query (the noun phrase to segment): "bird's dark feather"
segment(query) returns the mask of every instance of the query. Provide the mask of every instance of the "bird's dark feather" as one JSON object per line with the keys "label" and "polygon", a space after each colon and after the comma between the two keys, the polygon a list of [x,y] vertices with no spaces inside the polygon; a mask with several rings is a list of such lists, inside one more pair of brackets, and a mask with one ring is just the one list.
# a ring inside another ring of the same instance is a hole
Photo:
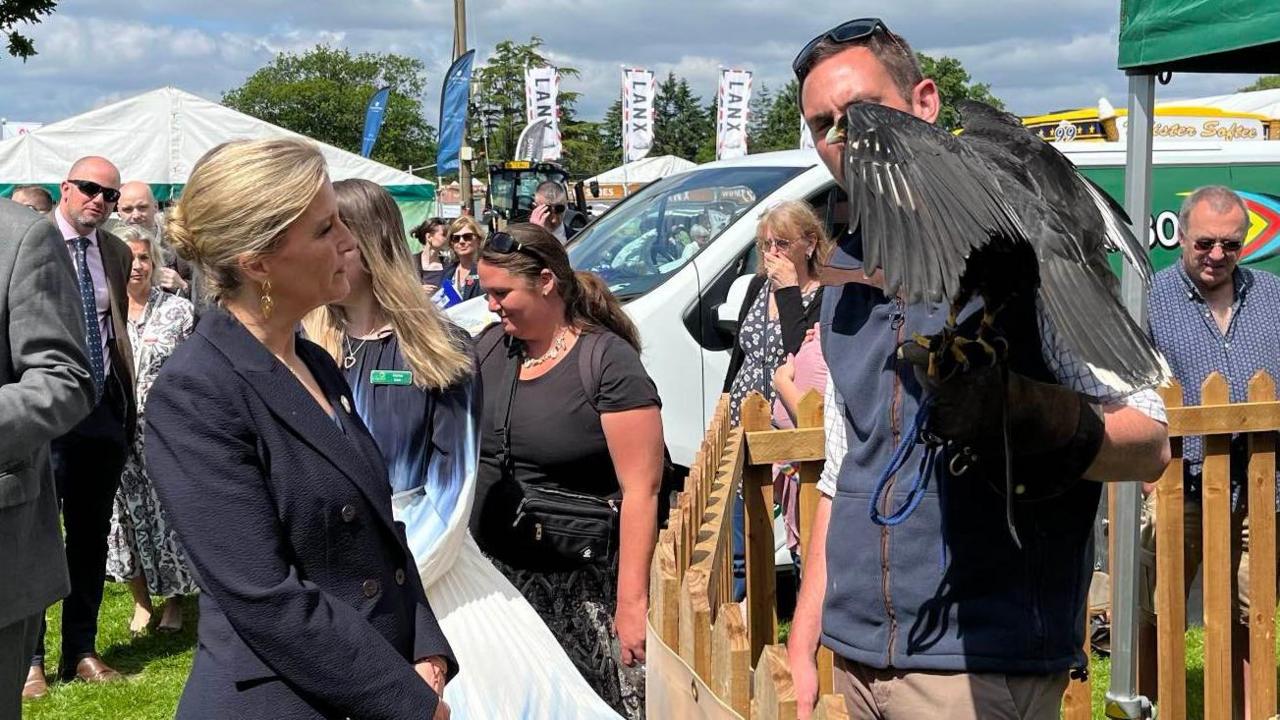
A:
{"label": "bird's dark feather", "polygon": [[[1117,389],[1147,388],[1163,380],[1167,369],[1144,333],[1119,302],[1118,282],[1107,264],[1107,249],[1120,249],[1147,279],[1151,269],[1145,249],[1133,238],[1119,208],[1094,191],[1061,153],[1024,128],[1017,118],[980,103],[961,103],[964,131],[959,137],[906,113],[875,104],[857,103],[848,107],[844,164],[850,211],[850,229],[861,228],[865,271],[883,270],[885,294],[903,296],[908,302],[953,300],[974,291],[1030,298],[1038,294],[1055,330],[1074,353]],[[1035,253],[1016,252],[1020,246],[1030,246]],[[1014,278],[995,278],[1010,272]]]}

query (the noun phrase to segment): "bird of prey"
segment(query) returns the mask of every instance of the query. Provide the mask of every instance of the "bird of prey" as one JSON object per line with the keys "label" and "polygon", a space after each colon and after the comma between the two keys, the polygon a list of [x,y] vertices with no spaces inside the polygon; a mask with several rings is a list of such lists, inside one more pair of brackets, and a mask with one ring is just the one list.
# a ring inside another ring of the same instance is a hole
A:
{"label": "bird of prey", "polygon": [[[960,102],[963,132],[958,136],[906,113],[874,103],[854,103],[832,131],[832,140],[844,135],[844,171],[850,211],[849,229],[861,228],[865,274],[883,270],[883,292],[908,301],[950,302],[951,318],[940,337],[929,338],[930,374],[972,361],[971,345],[978,342],[993,362],[1000,362],[1005,351],[995,326],[1008,303],[1039,302],[1059,339],[1117,395],[1159,385],[1169,370],[1144,331],[1128,314],[1119,299],[1118,282],[1107,263],[1107,250],[1119,251],[1148,284],[1152,271],[1145,245],[1133,236],[1120,208],[1086,178],[1056,149],[1025,128],[1018,118],[976,101]],[[978,337],[966,338],[956,334],[956,315],[976,295],[983,297],[985,314]]]}

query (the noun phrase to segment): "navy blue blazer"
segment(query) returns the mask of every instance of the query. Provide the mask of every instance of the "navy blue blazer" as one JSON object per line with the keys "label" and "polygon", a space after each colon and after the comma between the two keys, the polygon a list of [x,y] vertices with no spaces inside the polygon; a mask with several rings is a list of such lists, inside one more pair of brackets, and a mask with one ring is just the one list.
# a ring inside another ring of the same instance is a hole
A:
{"label": "navy blue blazer", "polygon": [[198,651],[176,715],[180,718],[430,718],[439,700],[410,664],[430,656],[448,657],[450,678],[458,669],[427,600],[401,525],[393,520],[386,467],[373,440],[353,410],[349,388],[331,358],[320,347],[299,338],[296,346],[339,417],[328,417],[293,374],[228,313],[212,308],[166,363],[152,389],[146,410],[145,460],[164,509],[186,551],[201,589]]}

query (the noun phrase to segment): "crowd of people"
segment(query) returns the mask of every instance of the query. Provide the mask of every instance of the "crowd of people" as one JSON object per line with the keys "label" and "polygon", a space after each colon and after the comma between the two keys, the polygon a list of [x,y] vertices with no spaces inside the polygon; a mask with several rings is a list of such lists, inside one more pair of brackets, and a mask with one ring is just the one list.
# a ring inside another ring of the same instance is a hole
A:
{"label": "crowd of people", "polygon": [[[15,581],[0,586],[0,718],[21,717],[21,699],[41,698],[53,681],[114,682],[122,677],[97,654],[98,614],[107,577],[130,584],[133,635],[182,630],[184,596],[199,594],[198,645],[178,717],[431,717],[644,718],[649,564],[677,477],[665,453],[659,394],[641,362],[639,333],[601,278],[569,265],[563,187],[539,186],[530,220],[488,234],[474,218],[429,219],[408,232],[389,193],[367,180],[330,181],[322,154],[303,139],[236,140],[208,150],[164,215],[146,182],[123,182],[112,160],[89,155],[72,164],[55,200],[42,186],[18,187],[0,210],[0,512],[0,570]],[[862,271],[860,234],[832,236],[806,201],[767,206],[758,219],[759,270],[748,289],[725,386],[735,424],[749,392],[765,396],[778,427],[794,426],[803,392],[823,394],[827,453],[808,557],[799,555],[796,471],[786,462],[775,467],[775,487],[802,582],[787,647],[800,718],[817,702],[819,644],[835,652],[835,685],[856,718],[1056,718],[1069,675],[1084,668],[1083,615],[1101,481],[1154,482],[1170,459],[1164,407],[1153,388],[1117,395],[1058,340],[1042,308],[1027,314],[1034,352],[1016,368],[1024,383],[1069,412],[1018,417],[1039,444],[1018,448],[1020,547],[1008,536],[1001,483],[957,483],[940,464],[910,517],[886,524],[866,512],[904,427],[926,398],[983,397],[967,371],[930,386],[898,351],[905,338],[937,332],[946,318],[937,306],[886,297]],[[1229,188],[1203,187],[1187,197],[1180,219],[1181,260],[1154,278],[1149,329],[1192,404],[1209,372],[1223,372],[1240,401],[1255,369],[1280,377],[1280,281],[1237,265],[1249,224],[1247,207]],[[841,23],[808,44],[794,62],[802,110],[823,162],[842,183],[840,119],[851,102],[876,101],[934,123],[942,101],[905,40],[875,18]],[[1248,544],[1244,476],[1233,477],[1233,555],[1239,572],[1241,628],[1247,620]],[[440,306],[482,296],[499,321],[473,338],[449,322]],[[1198,555],[1200,447],[1186,444],[1188,573]],[[60,665],[45,668],[44,618],[61,599]],[[668,230],[675,258],[702,246],[711,234],[698,224]],[[745,593],[741,500],[734,509],[735,592]]]}

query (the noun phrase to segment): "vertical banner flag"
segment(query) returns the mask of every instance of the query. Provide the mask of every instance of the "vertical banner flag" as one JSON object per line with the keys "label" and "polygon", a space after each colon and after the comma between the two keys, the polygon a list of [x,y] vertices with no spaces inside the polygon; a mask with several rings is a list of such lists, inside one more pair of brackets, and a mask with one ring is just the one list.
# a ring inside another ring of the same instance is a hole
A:
{"label": "vertical banner flag", "polygon": [[623,67],[622,104],[622,118],[623,160],[624,164],[636,161],[645,157],[653,146],[655,112],[654,103],[656,92],[655,72],[645,69]]}
{"label": "vertical banner flag", "polygon": [[475,51],[470,50],[454,61],[445,76],[441,97],[436,175],[441,175],[459,169],[459,155],[464,139],[467,120],[470,82]]}
{"label": "vertical banner flag", "polygon": [[808,149],[815,149],[815,144],[813,136],[805,119],[801,115],[800,122],[800,139],[799,148],[803,150]]}
{"label": "vertical banner flag", "polygon": [[526,68],[525,74],[526,86],[526,120],[530,125],[539,120],[547,120],[550,126],[545,134],[542,148],[540,153],[535,150],[535,160],[559,160],[562,154],[558,103],[559,73],[555,67]]}
{"label": "vertical banner flag", "polygon": [[747,133],[748,113],[751,91],[752,73],[748,71],[721,68],[717,107],[717,159],[724,159],[740,157],[747,154]]}
{"label": "vertical banner flag", "polygon": [[390,87],[388,85],[376,91],[367,104],[362,143],[361,154],[364,158],[369,158],[375,145],[383,123],[389,98]]}

